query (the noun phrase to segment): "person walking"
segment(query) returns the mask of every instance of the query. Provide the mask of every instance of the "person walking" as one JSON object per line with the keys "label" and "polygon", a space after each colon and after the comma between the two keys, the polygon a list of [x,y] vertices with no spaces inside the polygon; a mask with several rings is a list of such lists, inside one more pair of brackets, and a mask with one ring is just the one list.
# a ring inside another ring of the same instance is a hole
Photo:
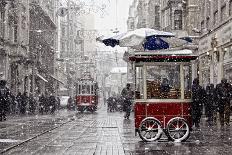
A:
{"label": "person walking", "polygon": [[131,109],[132,101],[131,101],[133,98],[133,91],[132,91],[129,83],[128,85],[127,83],[126,88],[123,89],[121,93],[122,96],[124,101],[125,114],[124,118],[127,119],[129,119]]}
{"label": "person walking", "polygon": [[27,109],[28,99],[27,92],[24,92],[22,96],[22,101],[20,107],[20,112],[21,114],[25,114]]}
{"label": "person walking", "polygon": [[31,93],[29,96],[28,102],[29,104],[29,110],[30,114],[35,114],[36,106],[36,101]]}
{"label": "person walking", "polygon": [[39,96],[39,113],[42,114],[45,112],[45,104],[46,100],[44,94],[41,94],[40,98]]}
{"label": "person walking", "polygon": [[221,126],[223,127],[224,126],[224,122],[227,126],[231,125],[229,124],[230,120],[230,102],[232,87],[227,81],[227,79],[223,78],[220,83],[216,86],[216,91],[218,103],[219,114],[219,118]]}
{"label": "person walking", "polygon": [[204,97],[205,92],[203,88],[199,85],[199,81],[197,78],[193,80],[192,91],[192,101],[193,99],[192,106],[192,114],[193,126],[194,124],[196,128],[197,128],[201,127],[199,125],[202,113],[202,111],[204,99],[205,95]]}
{"label": "person walking", "polygon": [[6,81],[4,80],[0,80],[0,121],[5,121],[6,119],[7,101],[9,100],[10,96],[10,92],[8,88],[6,86]]}
{"label": "person walking", "polygon": [[215,92],[214,84],[211,84],[207,86],[206,89],[206,97],[205,108],[205,112],[207,119],[207,123],[208,121],[209,125],[212,125],[213,121],[213,119],[215,108],[215,103],[213,102],[216,102],[215,95],[216,95]]}
{"label": "person walking", "polygon": [[54,95],[52,93],[49,98],[49,102],[50,112],[52,114],[54,114],[56,109],[56,99]]}

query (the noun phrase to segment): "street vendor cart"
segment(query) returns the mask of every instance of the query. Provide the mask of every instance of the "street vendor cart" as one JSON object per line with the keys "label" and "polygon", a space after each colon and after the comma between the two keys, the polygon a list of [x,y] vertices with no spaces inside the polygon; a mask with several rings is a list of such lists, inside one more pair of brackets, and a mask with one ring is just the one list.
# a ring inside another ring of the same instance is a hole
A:
{"label": "street vendor cart", "polygon": [[129,56],[129,60],[132,64],[134,72],[135,90],[134,116],[135,118],[135,130],[143,141],[157,141],[164,133],[171,140],[180,142],[188,139],[192,127],[191,112],[191,96],[192,70],[190,61],[195,60],[198,56],[193,55],[191,50],[172,50],[141,52],[135,52],[135,54]]}

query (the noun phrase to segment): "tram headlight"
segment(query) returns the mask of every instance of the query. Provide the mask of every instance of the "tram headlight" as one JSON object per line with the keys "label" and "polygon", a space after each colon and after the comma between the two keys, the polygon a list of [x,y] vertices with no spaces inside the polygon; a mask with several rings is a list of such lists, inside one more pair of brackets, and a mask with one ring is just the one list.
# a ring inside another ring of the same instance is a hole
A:
{"label": "tram headlight", "polygon": [[94,99],[93,101],[92,99],[92,103],[95,103]]}

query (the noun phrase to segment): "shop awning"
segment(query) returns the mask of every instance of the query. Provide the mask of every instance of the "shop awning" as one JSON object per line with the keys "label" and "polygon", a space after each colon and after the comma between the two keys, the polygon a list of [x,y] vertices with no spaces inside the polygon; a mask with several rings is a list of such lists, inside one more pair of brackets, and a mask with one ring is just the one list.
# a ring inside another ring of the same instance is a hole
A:
{"label": "shop awning", "polygon": [[45,82],[48,82],[44,77],[37,73],[36,75]]}
{"label": "shop awning", "polygon": [[64,85],[64,83],[56,77],[52,75],[50,75],[53,79]]}

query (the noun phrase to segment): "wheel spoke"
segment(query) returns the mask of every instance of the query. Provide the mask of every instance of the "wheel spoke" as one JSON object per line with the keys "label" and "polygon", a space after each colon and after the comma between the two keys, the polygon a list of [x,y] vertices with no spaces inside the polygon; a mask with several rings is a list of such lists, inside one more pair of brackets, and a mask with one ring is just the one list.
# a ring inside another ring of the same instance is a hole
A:
{"label": "wheel spoke", "polygon": [[175,128],[177,127],[172,123],[169,125],[171,125]]}
{"label": "wheel spoke", "polygon": [[185,125],[187,124],[183,123],[180,128],[180,129]]}

